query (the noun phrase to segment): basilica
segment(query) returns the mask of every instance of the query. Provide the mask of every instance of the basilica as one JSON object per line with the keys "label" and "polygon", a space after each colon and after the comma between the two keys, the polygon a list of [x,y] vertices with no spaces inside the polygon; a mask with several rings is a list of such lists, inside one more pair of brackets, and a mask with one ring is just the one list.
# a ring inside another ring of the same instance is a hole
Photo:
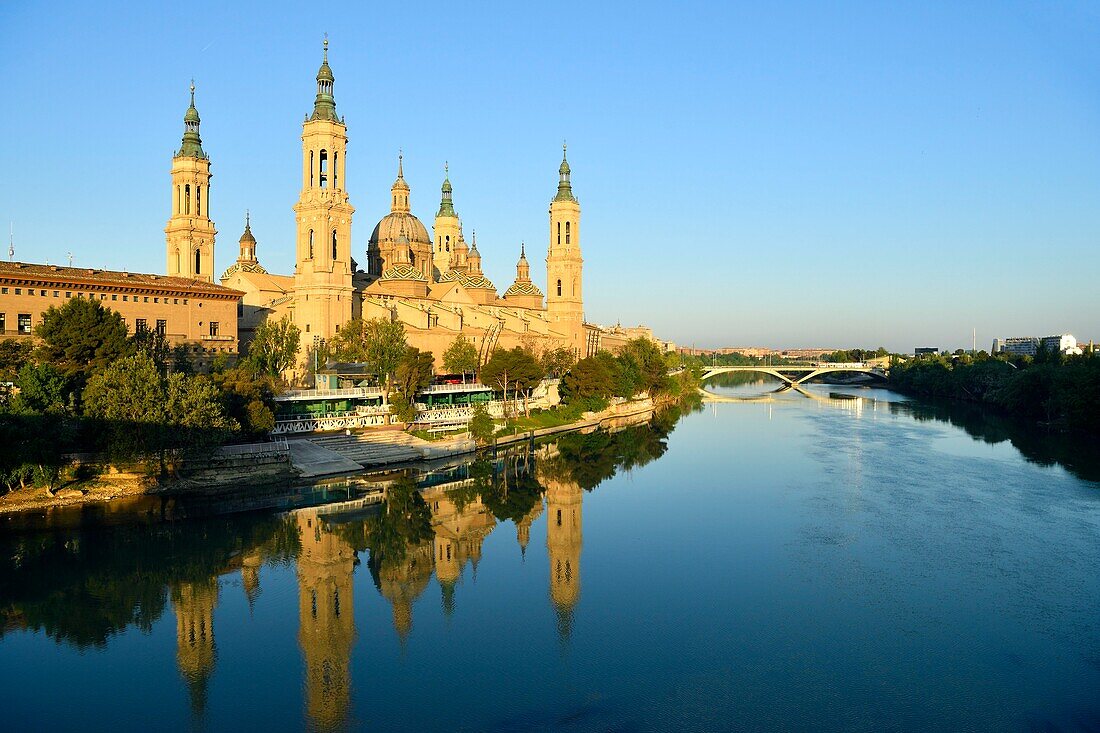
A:
{"label": "basilica", "polygon": [[[272,274],[261,264],[260,247],[247,222],[239,243],[239,258],[219,278],[223,287],[242,293],[237,326],[243,351],[257,327],[267,319],[289,318],[300,330],[302,357],[352,319],[382,318],[403,323],[409,344],[440,356],[460,333],[474,343],[484,361],[493,348],[526,345],[539,350],[564,346],[580,357],[613,346],[618,334],[584,322],[579,203],[571,187],[570,168],[563,151],[556,194],[550,202],[545,294],[533,280],[525,246],[518,246],[515,280],[501,292],[485,275],[475,234],[467,237],[453,201],[451,180],[445,176],[431,233],[411,209],[411,190],[404,177],[402,157],[398,155],[396,177],[390,189],[389,213],[373,226],[362,266],[353,255],[352,223],[355,211],[346,183],[347,126],[337,111],[326,40],[323,61],[316,77],[316,98],[302,129],[301,193],[296,204],[295,269],[292,274]],[[215,228],[209,212],[210,159],[203,151],[193,87],[190,107],[185,113],[183,141],[172,164],[173,208],[166,230],[168,276],[212,282]]]}

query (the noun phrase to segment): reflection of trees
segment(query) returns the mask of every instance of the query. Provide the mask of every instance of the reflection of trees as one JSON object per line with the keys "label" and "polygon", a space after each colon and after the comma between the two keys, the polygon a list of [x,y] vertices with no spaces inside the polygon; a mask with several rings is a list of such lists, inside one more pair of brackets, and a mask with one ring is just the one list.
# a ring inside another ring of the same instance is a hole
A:
{"label": "reflection of trees", "polygon": [[0,536],[0,635],[12,628],[43,630],[49,637],[81,648],[106,645],[108,639],[132,625],[147,633],[167,608],[167,588],[185,583],[205,583],[217,575],[237,568],[241,554],[263,547],[279,536],[284,519],[276,517],[225,517],[192,522],[118,527],[105,527]]}
{"label": "reflection of trees", "polygon": [[1100,454],[1095,449],[1095,438],[1076,433],[1064,433],[1044,430],[1030,421],[999,414],[982,405],[954,401],[948,402],[915,401],[890,404],[890,411],[906,413],[918,421],[935,420],[960,427],[969,435],[988,444],[995,444],[1008,440],[1030,462],[1045,466],[1059,464],[1081,478],[1092,481],[1100,481]]}
{"label": "reflection of trees", "polygon": [[649,424],[625,428],[617,432],[597,431],[587,434],[573,433],[562,436],[557,442],[559,455],[553,459],[557,471],[565,472],[584,489],[591,490],[604,481],[614,476],[618,470],[631,470],[645,465],[662,456],[667,450],[666,440],[680,414],[676,411],[669,411],[659,415]]}

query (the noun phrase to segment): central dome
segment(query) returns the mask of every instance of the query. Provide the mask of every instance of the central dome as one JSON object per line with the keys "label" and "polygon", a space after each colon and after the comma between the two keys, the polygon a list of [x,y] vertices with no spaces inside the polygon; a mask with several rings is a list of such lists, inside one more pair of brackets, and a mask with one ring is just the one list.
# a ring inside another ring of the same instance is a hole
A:
{"label": "central dome", "polygon": [[369,243],[373,246],[383,245],[396,242],[402,231],[412,245],[419,244],[431,246],[431,239],[424,224],[415,216],[406,212],[392,212],[380,220],[374,229],[370,237]]}

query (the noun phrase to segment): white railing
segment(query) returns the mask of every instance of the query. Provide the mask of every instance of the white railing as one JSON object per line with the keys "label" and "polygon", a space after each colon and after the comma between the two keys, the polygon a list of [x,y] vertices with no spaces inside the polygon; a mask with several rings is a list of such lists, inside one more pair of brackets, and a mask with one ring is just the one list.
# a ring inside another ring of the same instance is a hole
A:
{"label": "white railing", "polygon": [[275,397],[275,401],[293,401],[319,399],[350,398],[358,398],[381,397],[384,389],[373,387],[357,387],[355,388],[291,390]]}
{"label": "white railing", "polygon": [[317,416],[304,416],[286,420],[277,421],[272,433],[277,435],[353,429],[384,425],[386,418],[385,414],[364,415],[355,413],[338,414]]}
{"label": "white railing", "polygon": [[491,390],[491,387],[475,382],[474,383],[460,384],[431,385],[420,391],[420,394],[425,394],[467,392],[477,392]]}

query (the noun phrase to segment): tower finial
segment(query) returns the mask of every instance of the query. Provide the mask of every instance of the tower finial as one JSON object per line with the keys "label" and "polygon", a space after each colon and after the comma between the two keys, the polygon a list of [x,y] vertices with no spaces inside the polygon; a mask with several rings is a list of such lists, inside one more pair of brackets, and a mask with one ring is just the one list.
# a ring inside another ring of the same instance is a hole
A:
{"label": "tower finial", "polygon": [[250,212],[247,208],[246,211],[246,229],[250,229]]}
{"label": "tower finial", "polygon": [[445,161],[445,177],[449,176],[449,165],[448,161]]}
{"label": "tower finial", "polygon": [[525,244],[522,240],[521,243],[521,258],[525,258]]}
{"label": "tower finial", "polygon": [[567,147],[567,142],[563,139],[563,161],[566,157]]}
{"label": "tower finial", "polygon": [[192,77],[190,85],[191,105],[193,108],[194,104],[194,96],[196,88],[194,78]]}
{"label": "tower finial", "polygon": [[326,31],[324,34],[323,47],[323,62],[327,64],[327,52],[329,43],[328,39],[328,35]]}
{"label": "tower finial", "polygon": [[399,163],[398,178],[403,178],[403,150],[399,148]]}

